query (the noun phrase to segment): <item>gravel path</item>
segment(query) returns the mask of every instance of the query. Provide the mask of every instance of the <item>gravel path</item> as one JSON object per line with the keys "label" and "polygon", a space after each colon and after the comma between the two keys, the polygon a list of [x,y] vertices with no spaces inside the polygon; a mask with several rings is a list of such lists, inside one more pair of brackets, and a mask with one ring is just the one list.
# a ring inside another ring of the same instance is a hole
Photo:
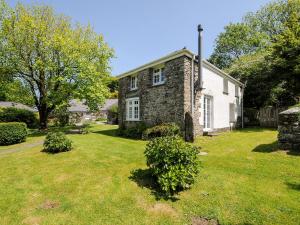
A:
{"label": "gravel path", "polygon": [[14,153],[29,149],[43,144],[43,140],[41,140],[31,143],[25,144],[20,147],[12,148],[5,150],[0,150],[0,156],[2,155],[11,154],[9,153]]}

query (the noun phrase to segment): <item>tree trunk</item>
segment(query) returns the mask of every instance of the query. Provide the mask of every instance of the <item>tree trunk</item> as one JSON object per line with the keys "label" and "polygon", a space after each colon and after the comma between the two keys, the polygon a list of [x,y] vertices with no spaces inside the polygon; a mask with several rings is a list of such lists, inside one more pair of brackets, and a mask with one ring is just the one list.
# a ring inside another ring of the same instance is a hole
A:
{"label": "tree trunk", "polygon": [[47,129],[48,125],[48,112],[47,107],[48,106],[44,105],[40,107],[39,110],[39,117],[40,125],[40,129],[45,130],[43,129]]}

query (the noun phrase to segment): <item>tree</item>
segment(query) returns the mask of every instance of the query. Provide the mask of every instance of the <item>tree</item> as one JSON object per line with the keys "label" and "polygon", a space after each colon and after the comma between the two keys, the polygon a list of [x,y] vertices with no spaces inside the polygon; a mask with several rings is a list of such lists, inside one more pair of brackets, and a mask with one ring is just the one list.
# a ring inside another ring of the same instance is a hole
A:
{"label": "tree", "polygon": [[256,12],[246,14],[241,23],[231,24],[225,27],[225,31],[220,34],[217,38],[215,47],[209,61],[220,68],[229,68],[234,61],[244,55],[254,53],[270,46],[274,39],[275,35],[281,33],[284,28],[284,25],[289,16],[288,9],[289,11],[288,1],[300,1],[298,0],[278,0],[270,3],[264,6]]}
{"label": "tree", "polygon": [[114,77],[111,77],[108,81],[107,85],[109,89],[110,93],[110,98],[118,98],[118,95],[119,83],[118,79]]}
{"label": "tree", "polygon": [[272,69],[271,73],[278,75],[272,79],[274,79],[275,84],[272,90],[272,99],[274,102],[278,102],[278,104],[286,104],[288,101],[289,105],[290,105],[295,103],[300,95],[300,1],[296,0],[297,1],[288,1],[288,11],[289,15],[282,32],[274,37],[274,42],[271,47],[271,56],[266,59],[272,63]]}
{"label": "tree", "polygon": [[300,41],[300,0],[281,0],[270,3],[263,7],[255,13],[249,13],[244,17],[243,22],[244,28],[242,33],[248,32],[248,36],[237,31],[241,24],[230,24],[222,34],[216,39],[218,44],[211,58],[214,63],[224,68],[231,75],[245,83],[247,82],[244,98],[245,107],[259,108],[267,105],[286,106],[293,105],[300,94],[300,68],[300,49],[299,45]]}
{"label": "tree", "polygon": [[263,51],[262,51],[242,56],[233,63],[230,68],[226,69],[225,71],[242,82],[246,84],[244,95],[244,106],[247,108],[254,108],[258,109],[264,105],[269,98],[270,93],[270,89],[268,88],[269,84],[269,73],[270,67],[265,60],[268,53]]}
{"label": "tree", "polygon": [[3,81],[2,82],[0,78],[0,101],[11,101],[25,104],[26,105],[32,106],[34,105],[34,101],[29,87],[24,85],[20,80],[14,80],[10,81],[6,80]]}
{"label": "tree", "polygon": [[261,34],[254,32],[250,28],[247,24],[243,23],[239,23],[235,24],[230,24],[225,27],[225,31],[220,34],[217,39],[215,49],[209,60],[213,64],[222,69],[227,68],[237,59],[242,56],[246,54],[253,53],[263,45],[261,41]]}
{"label": "tree", "polygon": [[55,108],[65,104],[72,98],[81,99],[85,99],[89,107],[93,110],[97,109],[98,105],[103,103],[109,92],[105,84],[110,72],[109,62],[114,53],[104,41],[103,37],[94,32],[90,25],[86,26],[82,26],[79,24],[72,26],[70,19],[65,16],[55,14],[52,8],[47,6],[28,6],[18,3],[14,9],[7,9],[0,28],[0,47],[3,53],[0,57],[2,74],[5,74],[14,79],[18,79],[24,84],[29,86],[35,104],[39,112],[40,122],[41,128],[47,128],[47,120],[49,115]]}

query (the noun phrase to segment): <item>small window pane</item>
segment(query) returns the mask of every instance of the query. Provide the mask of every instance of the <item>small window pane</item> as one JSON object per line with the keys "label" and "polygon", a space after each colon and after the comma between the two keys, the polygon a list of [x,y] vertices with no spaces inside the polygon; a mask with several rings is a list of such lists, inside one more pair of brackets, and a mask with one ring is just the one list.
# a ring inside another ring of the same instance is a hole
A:
{"label": "small window pane", "polygon": [[161,81],[163,82],[165,79],[165,75],[164,68],[162,68],[161,71]]}
{"label": "small window pane", "polygon": [[133,118],[132,117],[132,107],[129,107],[129,119]]}
{"label": "small window pane", "polygon": [[131,79],[131,86],[130,84],[131,89],[136,89],[137,87],[137,77],[136,76],[132,76]]}

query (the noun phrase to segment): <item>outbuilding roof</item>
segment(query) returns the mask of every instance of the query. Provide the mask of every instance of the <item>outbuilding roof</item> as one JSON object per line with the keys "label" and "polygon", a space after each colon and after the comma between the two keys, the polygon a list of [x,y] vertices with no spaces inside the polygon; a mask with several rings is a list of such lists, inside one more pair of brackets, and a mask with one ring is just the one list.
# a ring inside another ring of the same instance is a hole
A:
{"label": "outbuilding roof", "polygon": [[102,108],[99,109],[105,111],[109,109],[114,105],[117,105],[118,103],[118,99],[107,99],[105,102],[105,103]]}
{"label": "outbuilding roof", "polygon": [[[68,108],[69,112],[73,112],[74,113],[79,112],[83,112],[85,113],[90,111],[88,106],[85,103],[85,101],[81,101],[76,99],[74,99],[70,101],[70,107]],[[106,99],[105,103],[104,104],[100,109],[100,111],[104,111],[108,110],[111,106],[119,104],[118,103],[118,99]]]}
{"label": "outbuilding roof", "polygon": [[33,112],[38,111],[33,108],[28,106],[21,103],[12,102],[8,101],[0,101],[0,107],[12,107],[20,109],[25,109]]}

